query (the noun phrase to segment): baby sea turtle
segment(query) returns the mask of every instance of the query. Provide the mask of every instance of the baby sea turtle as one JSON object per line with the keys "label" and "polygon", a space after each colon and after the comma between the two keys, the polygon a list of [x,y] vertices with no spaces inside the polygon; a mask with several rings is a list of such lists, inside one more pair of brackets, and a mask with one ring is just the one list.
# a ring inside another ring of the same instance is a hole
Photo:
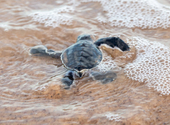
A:
{"label": "baby sea turtle", "polygon": [[[70,88],[73,82],[76,77],[80,77],[80,79],[83,75],[84,70],[89,69],[91,69],[99,65],[103,58],[101,50],[100,51],[99,46],[102,44],[106,44],[110,46],[111,47],[115,47],[115,46],[119,48],[123,51],[127,51],[130,49],[129,47],[124,41],[117,37],[110,37],[98,39],[97,41],[93,43],[93,41],[90,35],[81,35],[77,37],[77,42],[69,47],[63,51],[56,51],[49,49],[42,45],[35,46],[30,49],[30,54],[35,55],[39,54],[40,55],[44,55],[59,59],[60,58],[64,66],[69,70],[64,76],[62,79],[62,83],[66,85],[66,89]],[[113,81],[116,77],[116,73],[115,73],[112,71],[108,71],[107,73],[99,72],[91,72],[91,76],[92,75],[94,79],[99,80],[103,83],[107,83]]]}

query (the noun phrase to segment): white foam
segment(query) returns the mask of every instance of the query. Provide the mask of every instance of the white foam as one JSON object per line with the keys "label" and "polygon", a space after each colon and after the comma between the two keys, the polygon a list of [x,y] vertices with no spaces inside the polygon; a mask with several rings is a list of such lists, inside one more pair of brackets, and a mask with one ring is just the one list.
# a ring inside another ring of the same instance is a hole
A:
{"label": "white foam", "polygon": [[140,82],[144,82],[147,83],[147,86],[153,88],[159,92],[164,95],[169,95],[170,93],[170,68],[169,70],[170,64],[170,52],[169,48],[160,43],[153,41],[155,42],[151,42],[143,38],[137,37],[133,37],[132,39],[128,39],[129,43],[130,44],[135,46],[137,50],[137,58],[131,63],[127,64],[124,70],[126,74],[127,77]]}
{"label": "white foam", "polygon": [[105,114],[106,118],[110,120],[121,121],[122,117],[120,115],[109,112],[110,113]]}
{"label": "white foam", "polygon": [[102,23],[108,23],[112,26],[122,27],[126,27],[130,28],[139,27],[144,29],[145,28],[159,28],[157,27],[166,28],[170,27],[170,7],[160,4],[157,1],[153,0],[81,0],[81,2],[90,2],[94,1],[96,2],[100,2],[103,8],[103,10],[107,12],[106,17],[107,18],[102,17],[99,13],[99,15],[97,18],[98,21]]}
{"label": "white foam", "polygon": [[55,9],[50,11],[41,11],[35,12],[30,15],[31,16],[33,17],[33,21],[40,22],[38,23],[43,23],[46,27],[48,26],[57,27],[61,24],[70,25],[72,21],[72,17],[68,15],[66,15],[66,13],[71,12],[75,11],[74,10],[72,7],[64,6],[65,7]]}
{"label": "white foam", "polygon": [[[125,68],[124,69],[125,75],[129,78],[133,80],[146,83],[146,84],[149,88],[153,88],[157,91],[164,95],[169,95],[170,93],[170,52],[169,48],[160,43],[159,43],[155,41],[152,42],[146,39],[139,37],[135,37],[131,38],[128,38],[127,40],[129,45],[137,47],[136,48],[137,52],[137,56],[135,60],[131,63],[126,64]],[[121,70],[121,69],[112,58],[112,57],[107,54],[104,51],[103,56],[104,58],[101,64],[97,66],[97,69],[101,71],[105,72],[109,70],[113,70],[117,69]]]}
{"label": "white foam", "polygon": [[160,27],[165,29],[169,27],[170,27],[170,7],[168,6],[163,5],[159,3],[155,0],[81,0],[79,1],[73,0],[70,1],[70,6],[66,6],[62,7],[49,11],[42,11],[34,12],[34,13],[30,15],[32,16],[34,21],[45,24],[45,26],[48,26],[57,27],[61,24],[63,24],[70,25],[73,19],[71,15],[68,15],[73,12],[76,13],[76,7],[82,3],[83,2],[100,2],[103,8],[103,11],[108,12],[104,15],[100,14],[102,13],[97,13],[97,21],[101,23],[107,23],[111,25],[111,26],[124,27],[132,28],[139,27],[143,29],[148,28],[158,28]]}
{"label": "white foam", "polygon": [[113,71],[117,70],[115,71],[119,70],[117,71],[121,70],[121,67],[117,66],[116,62],[112,59],[112,57],[107,54],[107,53],[103,51],[103,59],[101,63],[96,67],[99,71],[104,72],[111,70],[115,70]]}

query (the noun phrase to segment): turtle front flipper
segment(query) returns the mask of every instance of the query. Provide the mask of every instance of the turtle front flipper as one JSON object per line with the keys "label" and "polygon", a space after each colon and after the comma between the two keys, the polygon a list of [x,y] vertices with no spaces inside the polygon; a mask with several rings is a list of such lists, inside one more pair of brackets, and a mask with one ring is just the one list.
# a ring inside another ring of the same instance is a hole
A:
{"label": "turtle front flipper", "polygon": [[115,80],[117,78],[117,74],[116,73],[112,71],[104,72],[98,72],[92,71],[94,72],[91,72],[90,76],[94,79],[92,80],[97,80],[101,82],[102,84],[106,84],[111,82]]}
{"label": "turtle front flipper", "polygon": [[42,45],[38,45],[33,47],[30,49],[30,54],[34,55],[43,56],[49,56],[55,58],[60,58],[60,55],[63,53],[59,51],[55,51],[51,49],[47,49],[47,47]]}
{"label": "turtle front flipper", "polygon": [[95,42],[93,43],[97,46],[100,46],[102,44],[106,44],[112,47],[116,47],[115,46],[119,48],[123,51],[129,51],[130,50],[130,46],[129,48],[128,44],[126,44],[123,40],[118,37],[106,37],[108,38],[103,38],[99,39]]}

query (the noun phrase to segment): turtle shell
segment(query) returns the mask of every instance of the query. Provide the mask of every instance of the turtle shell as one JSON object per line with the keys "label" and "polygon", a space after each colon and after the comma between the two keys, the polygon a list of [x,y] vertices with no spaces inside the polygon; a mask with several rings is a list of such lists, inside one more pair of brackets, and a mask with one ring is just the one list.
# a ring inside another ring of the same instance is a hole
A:
{"label": "turtle shell", "polygon": [[102,60],[102,53],[96,46],[92,41],[84,40],[81,41],[76,43],[69,47],[64,51],[63,52],[61,56],[61,59],[66,68],[74,70],[80,71],[84,69],[90,69],[98,65]]}

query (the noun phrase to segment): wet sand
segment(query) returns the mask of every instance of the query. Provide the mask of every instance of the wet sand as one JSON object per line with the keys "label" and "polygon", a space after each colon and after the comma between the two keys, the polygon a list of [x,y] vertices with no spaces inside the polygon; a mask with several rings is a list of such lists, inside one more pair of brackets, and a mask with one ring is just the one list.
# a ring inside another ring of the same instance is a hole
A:
{"label": "wet sand", "polygon": [[37,124],[77,125],[83,124],[96,125],[155,125],[170,124],[170,99],[169,95],[163,95],[152,88],[149,89],[145,82],[140,82],[130,79],[125,75],[124,68],[126,64],[134,61],[135,57],[128,60],[116,56],[118,64],[122,69],[118,71],[116,80],[107,84],[102,84],[98,81],[95,81],[88,77],[84,77],[76,81],[74,86],[68,90],[62,89],[61,79],[63,74],[67,71],[62,65],[61,61],[56,59],[51,58],[37,57],[29,55],[30,48],[36,45],[44,45],[53,50],[64,50],[69,46],[76,42],[77,36],[81,34],[92,34],[94,40],[104,37],[113,36],[119,36],[126,42],[128,37],[139,36],[151,41],[156,41],[170,47],[170,29],[157,28],[155,29],[144,29],[137,27],[131,28],[111,26],[108,23],[102,24],[96,21],[96,13],[100,13],[102,17],[107,12],[103,11],[100,3],[96,2],[91,2],[83,3],[76,7],[76,12],[68,12],[63,15],[72,15],[73,19],[70,25],[61,24],[57,27],[51,27],[53,26],[44,27],[45,24],[34,21],[30,14],[41,11],[49,12],[57,8],[65,6],[71,6],[72,4],[66,1],[35,1],[31,0],[14,1],[9,0],[7,1],[1,1],[0,8],[0,57],[0,124],[4,125]]}

